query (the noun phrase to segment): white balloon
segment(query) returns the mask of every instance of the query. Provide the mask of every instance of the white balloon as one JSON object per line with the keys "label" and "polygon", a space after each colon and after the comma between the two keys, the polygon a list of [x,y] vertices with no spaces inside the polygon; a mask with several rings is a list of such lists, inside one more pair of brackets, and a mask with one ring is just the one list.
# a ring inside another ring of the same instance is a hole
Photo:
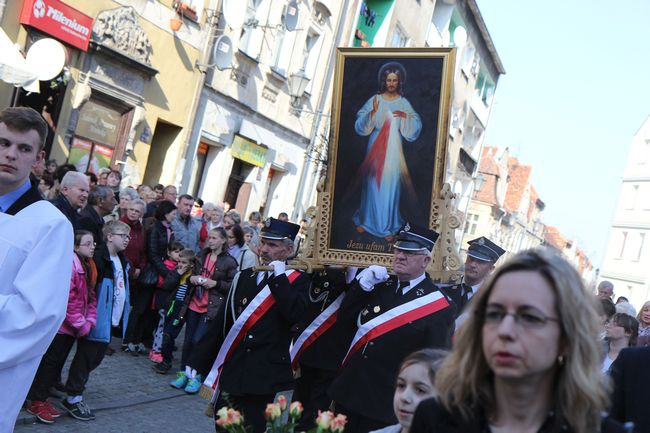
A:
{"label": "white balloon", "polygon": [[26,61],[29,69],[42,81],[50,80],[59,75],[65,65],[66,55],[65,49],[61,43],[51,38],[46,38],[38,40],[29,49],[26,56]]}

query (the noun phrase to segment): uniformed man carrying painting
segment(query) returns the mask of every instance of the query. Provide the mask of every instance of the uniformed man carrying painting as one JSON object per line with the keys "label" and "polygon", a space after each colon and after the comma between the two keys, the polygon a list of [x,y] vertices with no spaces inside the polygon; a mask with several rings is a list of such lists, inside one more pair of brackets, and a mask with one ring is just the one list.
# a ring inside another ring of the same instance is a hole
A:
{"label": "uniformed man carrying painting", "polygon": [[451,300],[435,286],[425,271],[432,259],[432,251],[438,234],[430,229],[409,227],[408,223],[399,234],[394,245],[392,269],[396,275],[389,278],[386,268],[374,265],[360,272],[341,305],[338,320],[352,321],[358,328],[344,360],[340,374],[330,388],[330,395],[334,401],[336,411],[348,415],[347,432],[363,433],[397,423],[392,402],[396,378],[401,361],[409,354],[423,348],[449,348],[454,327],[455,308]]}

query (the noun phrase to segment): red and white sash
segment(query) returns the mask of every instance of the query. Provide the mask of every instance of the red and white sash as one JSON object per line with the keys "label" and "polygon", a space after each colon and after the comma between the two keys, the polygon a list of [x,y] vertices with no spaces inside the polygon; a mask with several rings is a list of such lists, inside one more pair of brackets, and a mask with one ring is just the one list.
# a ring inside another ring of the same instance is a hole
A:
{"label": "red and white sash", "polygon": [[[233,354],[241,341],[252,327],[253,327],[276,302],[267,284],[251,301],[248,305],[237,318],[228,332],[222,344],[210,372],[202,384],[212,389],[212,401],[214,402],[218,395],[219,379],[223,366]],[[290,270],[285,273],[291,283],[301,274],[293,270]]]}
{"label": "red and white sash", "polygon": [[310,323],[290,347],[290,356],[293,370],[297,368],[299,359],[303,352],[316,340],[332,326],[336,321],[338,311],[345,295],[344,291],[322,312]]}
{"label": "red and white sash", "polygon": [[360,326],[355,335],[343,362],[343,366],[348,361],[357,350],[372,340],[406,324],[437,312],[449,306],[449,303],[443,294],[439,291],[435,291],[425,296],[420,297],[391,309]]}

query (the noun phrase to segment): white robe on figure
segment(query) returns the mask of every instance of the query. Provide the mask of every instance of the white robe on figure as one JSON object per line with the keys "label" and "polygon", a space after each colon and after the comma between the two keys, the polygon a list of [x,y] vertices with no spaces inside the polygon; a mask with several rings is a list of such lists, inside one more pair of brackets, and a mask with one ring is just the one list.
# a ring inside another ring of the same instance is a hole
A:
{"label": "white robe on figure", "polygon": [[14,216],[0,212],[0,433],[12,432],[17,416],[29,390],[41,359],[65,317],[71,277],[73,245],[73,233],[71,224],[63,214],[47,201],[38,201],[26,207]]}
{"label": "white robe on figure", "polygon": [[[354,224],[374,236],[385,237],[396,234],[404,222],[400,213],[400,203],[401,181],[409,176],[402,150],[402,138],[409,142],[415,141],[420,135],[422,124],[420,117],[405,98],[401,96],[394,100],[388,102],[379,94],[370,98],[358,112],[355,127],[356,134],[369,137],[366,156],[360,171],[363,176],[360,207],[353,217]],[[375,96],[379,102],[377,112],[371,116]],[[406,118],[394,117],[394,111],[406,112]]]}

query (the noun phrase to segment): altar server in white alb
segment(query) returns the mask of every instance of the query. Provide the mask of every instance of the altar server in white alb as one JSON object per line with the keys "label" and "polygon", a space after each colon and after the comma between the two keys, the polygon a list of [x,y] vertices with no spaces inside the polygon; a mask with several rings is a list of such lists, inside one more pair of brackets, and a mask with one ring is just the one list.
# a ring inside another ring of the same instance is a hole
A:
{"label": "altar server in white alb", "polygon": [[46,123],[38,112],[29,108],[8,108],[0,112],[0,432],[11,432],[41,359],[65,317],[72,265],[73,235],[71,224],[52,204],[41,199],[38,189],[38,181],[30,179],[31,168],[45,157],[43,148],[47,132]]}

